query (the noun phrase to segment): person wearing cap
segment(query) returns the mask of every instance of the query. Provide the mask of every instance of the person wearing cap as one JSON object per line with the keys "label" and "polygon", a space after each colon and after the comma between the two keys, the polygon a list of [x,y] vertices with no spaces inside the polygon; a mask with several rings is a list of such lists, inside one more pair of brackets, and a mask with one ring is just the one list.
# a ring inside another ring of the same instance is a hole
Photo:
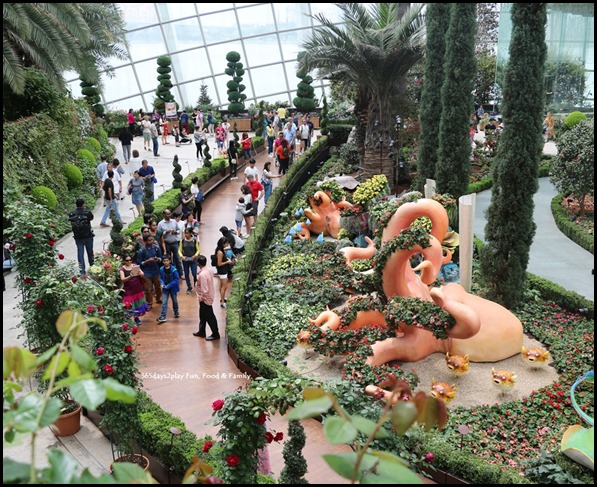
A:
{"label": "person wearing cap", "polygon": [[253,175],[255,179],[256,180],[257,180],[259,173],[258,169],[256,167],[256,162],[254,158],[249,159],[249,166],[245,168],[244,172],[245,178],[245,184],[247,183],[249,175]]}
{"label": "person wearing cap", "polygon": [[228,229],[226,226],[222,226],[219,230],[223,236],[227,238],[233,251],[235,255],[240,253],[244,251],[245,242],[232,230]]}

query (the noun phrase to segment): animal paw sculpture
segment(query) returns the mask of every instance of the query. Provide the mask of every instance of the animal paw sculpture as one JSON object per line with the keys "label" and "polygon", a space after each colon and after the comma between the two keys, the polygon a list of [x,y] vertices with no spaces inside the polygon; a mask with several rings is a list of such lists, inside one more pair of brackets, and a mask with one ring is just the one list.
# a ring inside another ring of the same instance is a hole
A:
{"label": "animal paw sculpture", "polygon": [[[409,362],[418,361],[436,352],[452,355],[468,356],[471,362],[496,362],[520,353],[522,345],[523,332],[520,320],[505,308],[495,303],[469,293],[459,284],[451,283],[441,287],[430,287],[437,277],[442,264],[451,261],[451,253],[443,254],[441,243],[448,229],[448,216],[441,204],[431,199],[421,199],[401,205],[389,220],[381,235],[381,248],[377,250],[373,242],[368,240],[368,247],[363,249],[342,249],[348,264],[354,259],[374,258],[375,270],[381,281],[380,309],[360,310],[352,320],[340,328],[340,317],[334,311],[326,310],[312,322],[318,326],[324,325],[331,330],[344,329],[356,329],[374,324],[389,327],[396,335],[372,344],[373,355],[366,360],[371,367],[395,360]],[[423,216],[428,217],[433,225],[428,233],[422,226],[410,227],[412,221]],[[435,319],[421,320],[422,315],[435,314],[430,308],[434,309],[444,322],[440,327]],[[424,261],[413,269],[409,259],[416,254],[423,254]],[[409,299],[410,312],[406,315],[400,311],[407,305],[406,301],[396,302],[397,299]]]}
{"label": "animal paw sculpture", "polygon": [[321,191],[317,191],[312,198],[309,198],[310,209],[303,210],[305,215],[309,220],[309,223],[301,223],[301,230],[294,234],[297,238],[304,239],[309,238],[311,233],[321,234],[338,238],[338,233],[340,229],[340,210],[352,207],[352,204],[346,201],[342,201],[335,203],[328,192]]}

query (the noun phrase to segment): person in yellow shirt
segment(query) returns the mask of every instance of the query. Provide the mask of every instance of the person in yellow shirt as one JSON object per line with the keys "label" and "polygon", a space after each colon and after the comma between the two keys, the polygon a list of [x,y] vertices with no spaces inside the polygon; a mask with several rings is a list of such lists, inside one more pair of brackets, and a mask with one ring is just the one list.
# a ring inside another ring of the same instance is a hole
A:
{"label": "person in yellow shirt", "polygon": [[543,124],[545,131],[545,142],[549,142],[548,141],[551,136],[556,141],[555,124],[555,120],[551,112],[547,112],[547,115],[543,122]]}
{"label": "person in yellow shirt", "polygon": [[279,123],[283,124],[281,125],[283,126],[286,120],[286,108],[282,107],[279,107],[277,111],[277,112],[279,119]]}

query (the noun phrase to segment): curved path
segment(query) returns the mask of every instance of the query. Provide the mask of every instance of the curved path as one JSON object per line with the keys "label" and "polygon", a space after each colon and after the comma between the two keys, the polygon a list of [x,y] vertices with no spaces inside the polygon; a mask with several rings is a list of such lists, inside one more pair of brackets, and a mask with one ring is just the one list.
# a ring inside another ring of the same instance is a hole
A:
{"label": "curved path", "polygon": [[[534,196],[534,220],[537,226],[536,233],[531,247],[528,271],[534,274],[552,281],[569,290],[574,291],[588,299],[594,300],[594,279],[591,271],[594,267],[594,256],[564,235],[556,226],[551,211],[551,200],[556,196],[557,191],[548,178],[539,178],[539,189]],[[491,195],[491,189],[477,194],[475,214],[474,231],[476,236],[484,241],[484,231],[486,223],[485,212],[490,203]]]}

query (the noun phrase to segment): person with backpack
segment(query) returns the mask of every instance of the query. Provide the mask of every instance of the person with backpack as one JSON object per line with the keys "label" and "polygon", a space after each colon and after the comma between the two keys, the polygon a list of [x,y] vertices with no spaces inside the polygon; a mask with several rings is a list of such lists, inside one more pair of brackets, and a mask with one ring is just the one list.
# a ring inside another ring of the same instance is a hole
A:
{"label": "person with backpack", "polygon": [[94,264],[93,245],[94,234],[91,225],[91,221],[94,217],[92,212],[85,208],[85,200],[79,197],[76,201],[76,208],[69,216],[77,249],[77,256],[81,275],[86,275],[84,255],[86,250],[90,267]]}
{"label": "person with backpack", "polygon": [[281,138],[280,143],[276,151],[277,155],[279,164],[279,175],[284,175],[287,171],[289,166],[290,154],[290,147],[289,143],[285,138]]}
{"label": "person with backpack", "polygon": [[204,194],[200,187],[198,177],[194,176],[191,181],[192,184],[190,189],[191,193],[194,197],[195,206],[192,211],[194,219],[195,218],[199,225],[204,225],[204,222],[201,221],[202,209],[202,204],[205,198]]}

